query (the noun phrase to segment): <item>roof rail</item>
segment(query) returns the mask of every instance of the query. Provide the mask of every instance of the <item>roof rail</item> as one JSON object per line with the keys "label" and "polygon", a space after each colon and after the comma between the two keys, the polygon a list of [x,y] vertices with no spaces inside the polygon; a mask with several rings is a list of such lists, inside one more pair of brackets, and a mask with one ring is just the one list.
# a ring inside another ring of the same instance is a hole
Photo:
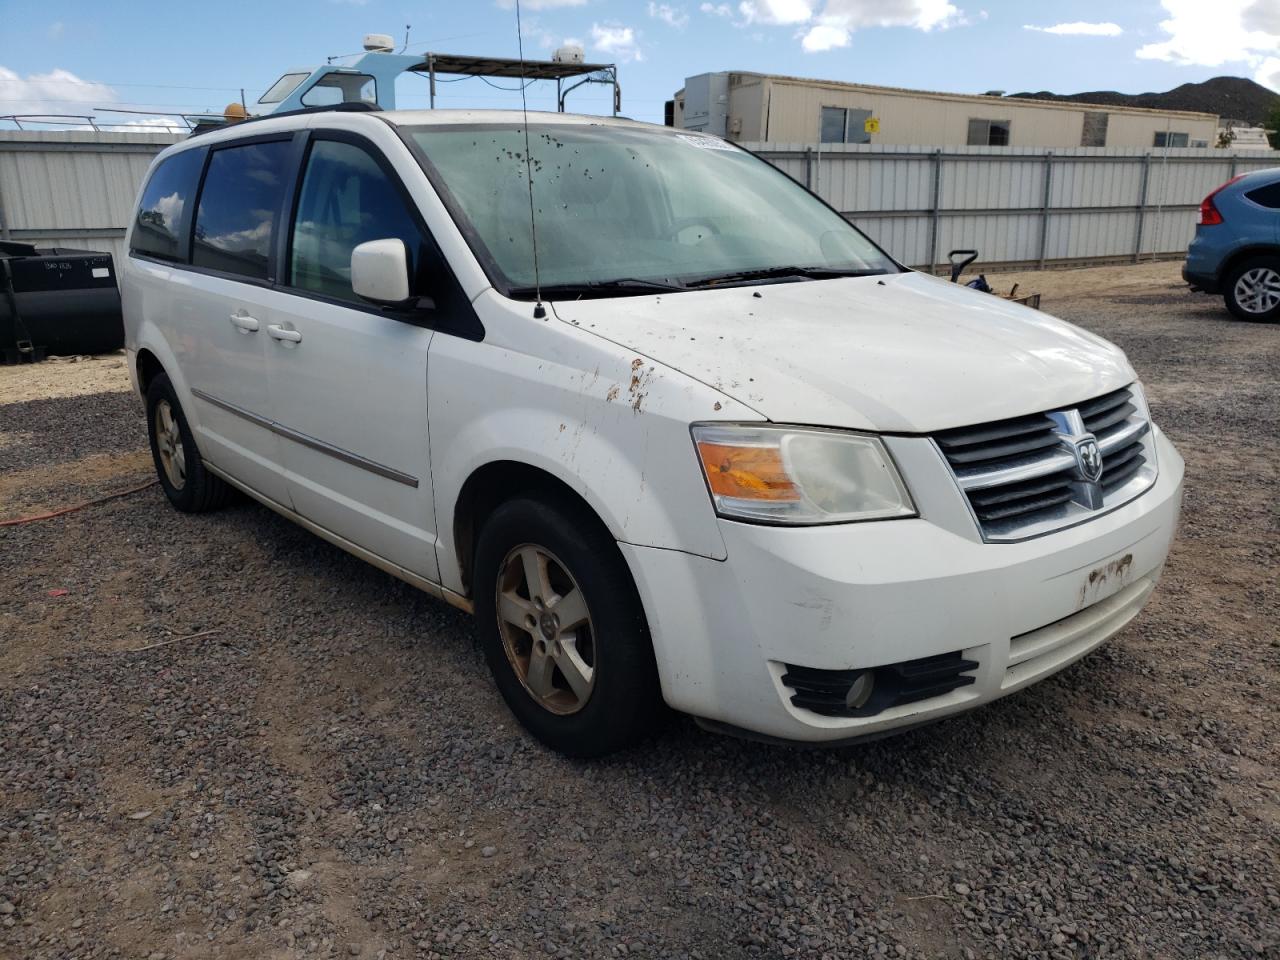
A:
{"label": "roof rail", "polygon": [[374,103],[362,101],[349,101],[327,105],[310,106],[299,109],[250,117],[232,124],[227,122],[200,124],[189,134],[188,139],[215,130],[219,130],[231,126],[239,127],[256,122],[284,117],[304,115],[326,112],[382,112],[382,107]]}

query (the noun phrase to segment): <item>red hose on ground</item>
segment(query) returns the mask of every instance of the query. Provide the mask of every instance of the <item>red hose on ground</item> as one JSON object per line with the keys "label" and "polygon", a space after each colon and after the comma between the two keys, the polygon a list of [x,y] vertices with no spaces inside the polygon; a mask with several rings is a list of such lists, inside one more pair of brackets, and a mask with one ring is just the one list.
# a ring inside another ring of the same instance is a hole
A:
{"label": "red hose on ground", "polygon": [[153,479],[139,486],[109,494],[102,497],[44,514],[15,519],[0,521],[0,527],[20,525],[54,518],[75,512],[88,507],[133,494],[141,491],[157,484],[158,480]]}

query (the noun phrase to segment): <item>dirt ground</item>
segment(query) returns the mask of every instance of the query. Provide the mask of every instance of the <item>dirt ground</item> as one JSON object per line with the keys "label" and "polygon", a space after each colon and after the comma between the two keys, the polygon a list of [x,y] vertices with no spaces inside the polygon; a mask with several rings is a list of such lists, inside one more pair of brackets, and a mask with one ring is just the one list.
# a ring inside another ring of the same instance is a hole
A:
{"label": "dirt ground", "polygon": [[[156,487],[51,520],[0,528],[0,958],[569,957],[1194,957],[1280,957],[1280,516],[1275,493],[1280,457],[1280,327],[1236,323],[1215,299],[1187,293],[1170,264],[988,277],[1044,294],[1044,308],[1121,344],[1145,381],[1154,415],[1188,461],[1182,529],[1159,589],[1144,614],[1102,649],[1057,676],[979,711],[890,739],[834,751],[769,747],[713,736],[678,718],[648,744],[605,762],[571,763],[538,747],[509,718],[472,643],[469,618],[361,563],[251,502],[198,518],[175,513]],[[26,516],[140,484],[151,476],[143,420],[120,357],[0,370],[0,520]]]}

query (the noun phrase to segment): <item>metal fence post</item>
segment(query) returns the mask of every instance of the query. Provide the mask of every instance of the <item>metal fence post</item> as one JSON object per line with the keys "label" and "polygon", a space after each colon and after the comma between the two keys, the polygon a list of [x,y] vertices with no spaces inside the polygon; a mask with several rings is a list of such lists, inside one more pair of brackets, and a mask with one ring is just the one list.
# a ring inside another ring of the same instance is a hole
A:
{"label": "metal fence post", "polygon": [[804,151],[805,177],[805,186],[812,191],[814,187],[813,178],[813,153],[811,149],[806,147]]}
{"label": "metal fence post", "polygon": [[2,178],[0,178],[0,240],[7,241],[10,239],[10,228],[5,209]]}
{"label": "metal fence post", "polygon": [[1048,236],[1049,214],[1051,200],[1053,153],[1050,151],[1045,154],[1043,171],[1044,185],[1041,210],[1041,230],[1038,260],[1038,269],[1044,269],[1046,261]]}
{"label": "metal fence post", "polygon": [[1135,247],[1133,255],[1133,263],[1139,263],[1140,259],[1143,237],[1144,221],[1147,207],[1151,160],[1151,153],[1144,154],[1135,233]]}
{"label": "metal fence post", "polygon": [[941,193],[941,179],[942,159],[941,150],[935,150],[932,157],[933,169],[933,181],[931,219],[929,257],[930,274],[935,273],[936,267],[940,225]]}
{"label": "metal fence post", "polygon": [[1238,155],[1233,153],[1231,156],[1230,171],[1229,175],[1232,179],[1237,175],[1238,161]]}

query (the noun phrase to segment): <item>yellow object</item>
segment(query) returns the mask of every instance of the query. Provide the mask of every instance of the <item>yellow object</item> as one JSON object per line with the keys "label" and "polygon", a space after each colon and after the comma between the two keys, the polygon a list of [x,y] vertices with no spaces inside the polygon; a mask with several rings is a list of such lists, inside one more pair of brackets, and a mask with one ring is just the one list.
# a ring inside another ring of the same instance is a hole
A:
{"label": "yellow object", "polygon": [[224,110],[224,119],[229,123],[236,123],[247,119],[247,112],[244,106],[238,102],[232,102],[227,105]]}
{"label": "yellow object", "polygon": [[874,117],[869,117],[864,122],[864,132],[871,134],[878,134],[880,131],[880,123],[878,118]]}

